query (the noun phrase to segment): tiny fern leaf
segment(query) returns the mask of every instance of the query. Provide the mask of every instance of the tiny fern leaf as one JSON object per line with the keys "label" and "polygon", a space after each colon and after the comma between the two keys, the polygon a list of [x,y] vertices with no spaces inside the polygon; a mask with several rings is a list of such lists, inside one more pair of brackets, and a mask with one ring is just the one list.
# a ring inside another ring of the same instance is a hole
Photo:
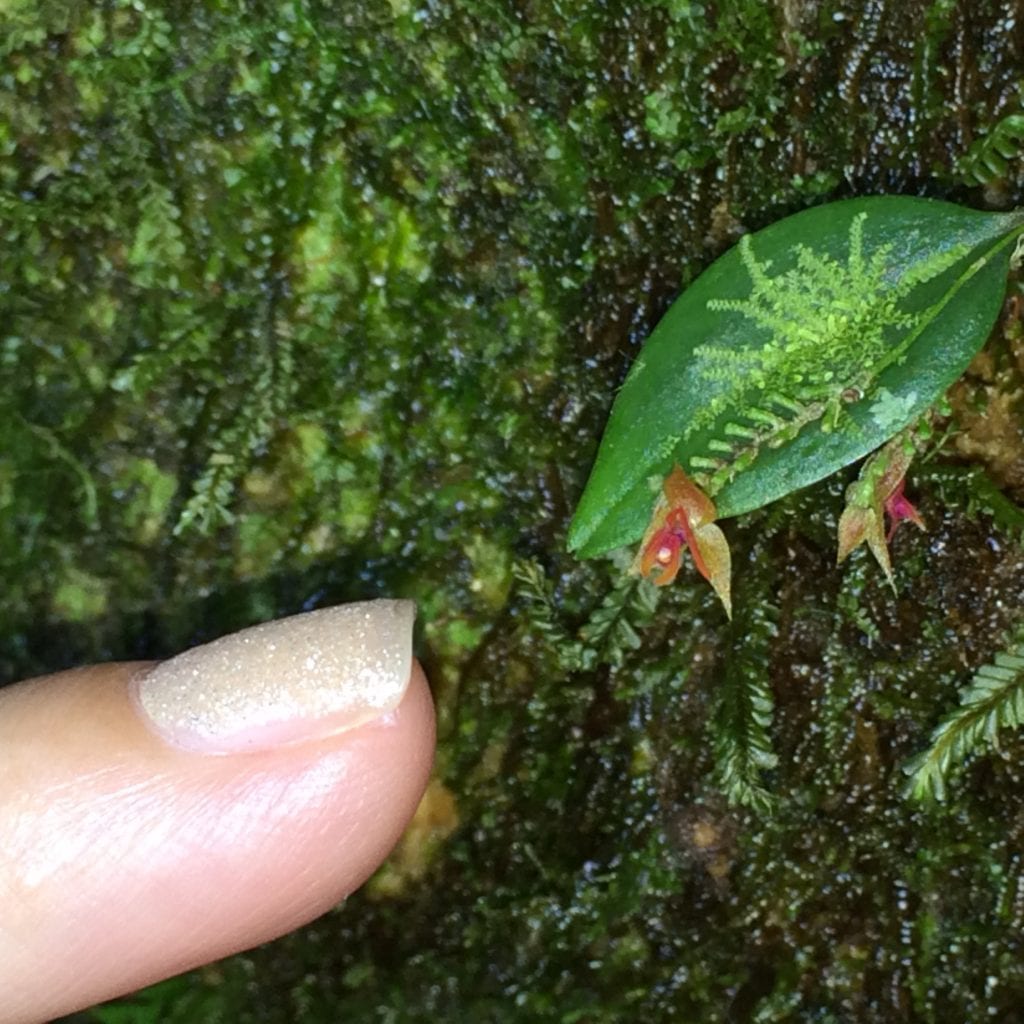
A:
{"label": "tiny fern leaf", "polygon": [[945,800],[947,783],[952,773],[970,758],[990,749],[998,750],[999,731],[1008,728],[1020,728],[1024,721],[1024,623],[1017,628],[1009,647],[976,672],[971,682],[961,694],[959,706],[942,721],[932,734],[930,747],[907,766],[910,777],[909,792],[916,799]]}
{"label": "tiny fern leaf", "polygon": [[623,574],[615,586],[590,613],[588,619],[579,630],[579,638],[572,638],[567,631],[553,599],[551,586],[539,564],[532,559],[516,562],[513,568],[518,592],[527,603],[526,616],[531,631],[540,636],[557,658],[560,668],[567,672],[590,670],[601,664],[622,666],[629,653],[641,647],[641,631],[652,619],[657,607],[659,594],[654,585]]}
{"label": "tiny fern leaf", "polygon": [[[223,420],[211,444],[207,463],[193,486],[192,492],[181,511],[173,532],[177,536],[193,530],[206,535],[235,521],[231,506],[239,482],[258,452],[270,439],[278,422],[286,415],[294,389],[294,354],[291,340],[287,332],[270,322],[254,353],[255,365],[250,387],[239,409],[223,410]],[[129,377],[125,387],[138,387]],[[272,319],[272,308],[267,318]]]}
{"label": "tiny fern leaf", "polygon": [[632,576],[624,576],[593,611],[580,631],[581,646],[580,667],[590,669],[599,664],[622,665],[627,654],[641,647],[640,631],[652,618],[658,602],[658,592],[652,584]]}
{"label": "tiny fern leaf", "polygon": [[550,586],[542,568],[535,560],[520,560],[513,565],[513,575],[518,585],[517,589],[527,603],[527,621],[533,632],[540,636],[554,655],[562,669],[570,672],[580,665],[581,645],[569,637],[556,610]]}
{"label": "tiny fern leaf", "polygon": [[977,140],[957,162],[956,169],[961,176],[980,184],[990,185],[1007,178],[1015,171],[1019,173],[1021,159],[1024,154],[1024,113],[1018,112],[1006,116],[996,123],[985,136]]}
{"label": "tiny fern leaf", "polygon": [[715,779],[730,802],[764,813],[772,808],[772,799],[762,780],[763,772],[774,768],[777,762],[771,737],[774,702],[768,671],[770,644],[776,632],[773,607],[765,601],[746,598],[738,604],[743,613],[732,623],[731,646],[725,671],[718,688],[718,704],[712,726],[715,757]]}

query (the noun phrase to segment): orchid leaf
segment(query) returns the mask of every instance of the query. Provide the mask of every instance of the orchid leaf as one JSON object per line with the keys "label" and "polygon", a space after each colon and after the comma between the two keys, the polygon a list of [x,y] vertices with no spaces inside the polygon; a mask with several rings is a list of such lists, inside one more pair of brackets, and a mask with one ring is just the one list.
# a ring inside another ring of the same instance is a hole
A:
{"label": "orchid leaf", "polygon": [[710,266],[671,307],[642,349],[614,403],[593,471],[570,527],[568,547],[586,558],[639,540],[649,524],[663,478],[678,463],[712,499],[719,519],[752,510],[827,476],[884,444],[938,401],[984,343],[1000,310],[1013,243],[1024,225],[1024,211],[986,214],[943,202],[907,197],[872,197],[832,203],[796,214],[745,238]]}

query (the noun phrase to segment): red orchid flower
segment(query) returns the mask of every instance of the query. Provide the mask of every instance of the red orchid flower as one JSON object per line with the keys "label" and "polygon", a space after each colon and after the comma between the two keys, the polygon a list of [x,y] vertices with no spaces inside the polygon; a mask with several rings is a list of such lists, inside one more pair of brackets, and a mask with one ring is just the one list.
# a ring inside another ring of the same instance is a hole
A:
{"label": "red orchid flower", "polygon": [[[857,481],[846,490],[847,505],[839,521],[837,564],[841,564],[857,546],[866,542],[894,590],[895,586],[888,546],[901,523],[908,520],[924,531],[925,525],[918,511],[904,494],[905,476],[914,455],[913,443],[906,435],[899,435],[867,460]],[[887,514],[890,521],[888,532],[884,531],[884,518]]]}
{"label": "red orchid flower", "polygon": [[710,582],[731,619],[731,599],[730,588],[731,562],[728,544],[722,531],[713,524],[717,514],[713,502],[677,464],[663,482],[663,493],[658,501],[632,569],[647,578],[657,571],[653,581],[657,586],[667,585],[674,580],[680,568],[683,544],[688,548],[699,573]]}
{"label": "red orchid flower", "polygon": [[926,529],[925,523],[917,510],[904,495],[905,479],[900,479],[895,490],[884,501],[884,509],[890,520],[890,527],[886,537],[887,543],[891,543],[893,537],[901,522],[908,520],[922,530]]}

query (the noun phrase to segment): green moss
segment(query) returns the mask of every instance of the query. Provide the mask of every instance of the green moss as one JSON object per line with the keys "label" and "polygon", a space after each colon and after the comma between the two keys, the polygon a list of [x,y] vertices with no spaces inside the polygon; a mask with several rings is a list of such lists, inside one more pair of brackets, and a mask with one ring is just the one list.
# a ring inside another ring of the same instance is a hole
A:
{"label": "green moss", "polygon": [[159,543],[168,526],[168,514],[177,489],[177,481],[174,476],[161,470],[153,460],[145,457],[129,459],[119,470],[113,484],[125,503],[123,514],[124,530],[141,546],[151,546]]}
{"label": "green moss", "polygon": [[91,622],[101,617],[108,611],[109,597],[108,585],[106,581],[89,575],[71,567],[64,578],[55,580],[52,598],[52,614],[59,619],[75,623]]}
{"label": "green moss", "polygon": [[[706,723],[716,712],[726,641],[696,585],[661,597],[621,587],[617,565],[576,565],[563,554],[564,531],[624,367],[676,292],[736,237],[826,195],[896,191],[982,201],[973,174],[984,164],[990,197],[1021,201],[1020,162],[991,159],[1015,139],[1005,106],[1020,72],[1005,32],[1011,0],[975,5],[966,21],[952,4],[693,2],[511,2],[204,4],[0,0],[0,672],[7,680],[89,659],[164,655],[193,640],[314,604],[394,592],[420,601],[420,648],[438,689],[442,770],[462,823],[380,899],[363,896],[289,939],[152,991],[116,1020],[401,1021],[850,1020],[999,1018],[1017,1012],[1024,990],[1019,954],[1021,862],[1007,824],[1020,816],[1020,740],[968,771],[952,807],[940,815],[906,805],[901,765],[920,749],[971,667],[993,655],[1007,610],[1023,600],[1015,538],[953,474],[924,489],[930,537],[897,537],[900,561],[927,565],[895,602],[853,564],[837,572],[829,550],[841,493],[827,488],[739,524],[738,550],[753,592],[778,592],[779,620],[767,653],[776,764],[761,780],[779,799],[772,819],[730,809],[715,787]],[[515,559],[535,558],[548,578],[546,633],[508,576]],[[1002,125],[998,146],[970,149]]]}

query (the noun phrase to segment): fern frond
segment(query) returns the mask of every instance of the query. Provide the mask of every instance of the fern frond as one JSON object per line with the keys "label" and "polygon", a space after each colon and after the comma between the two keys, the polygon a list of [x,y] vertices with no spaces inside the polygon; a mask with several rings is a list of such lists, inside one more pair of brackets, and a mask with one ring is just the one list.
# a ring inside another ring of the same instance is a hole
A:
{"label": "fern frond", "polygon": [[723,679],[720,684],[718,706],[712,723],[715,758],[715,779],[729,801],[763,813],[771,809],[773,801],[762,780],[762,773],[775,767],[777,761],[770,734],[774,708],[774,701],[768,674],[770,643],[776,632],[773,608],[763,600],[745,600],[736,604],[742,613],[734,620],[731,632],[731,648]]}
{"label": "fern frond", "polygon": [[658,604],[659,592],[655,586],[645,579],[630,575],[622,577],[614,588],[592,612],[589,619],[580,630],[581,649],[579,666],[585,670],[602,663],[617,666],[622,664],[627,653],[638,649],[641,643],[640,631],[652,618]]}
{"label": "fern frond", "polygon": [[239,410],[221,429],[212,444],[207,462],[182,510],[173,532],[177,537],[192,528],[206,535],[218,527],[229,524],[235,519],[230,507],[238,481],[249,467],[250,460],[272,435],[275,423],[286,415],[294,388],[294,354],[291,338],[285,325],[276,323],[271,308],[265,333],[257,354],[257,369],[250,392]]}
{"label": "fern frond", "polygon": [[225,451],[216,451],[209,459],[205,468],[193,487],[193,491],[181,512],[173,531],[176,536],[190,529],[197,529],[202,535],[208,535],[219,527],[230,525],[234,520],[234,515],[229,506],[233,497],[235,481],[240,474],[234,456]]}
{"label": "fern frond", "polygon": [[527,615],[530,628],[540,635],[557,658],[560,665],[568,671],[578,668],[580,661],[580,644],[569,636],[560,619],[552,598],[550,585],[541,566],[534,560],[516,560],[511,572],[518,585],[519,592],[527,602]]}
{"label": "fern frond", "polygon": [[1017,627],[1010,645],[989,663],[979,669],[961,695],[959,706],[944,719],[932,734],[931,746],[906,767],[910,776],[909,793],[916,799],[944,800],[949,776],[971,757],[990,749],[998,750],[998,733],[1005,728],[1019,728],[1024,722],[1024,622]]}
{"label": "fern frond", "polygon": [[566,672],[590,670],[600,664],[619,666],[623,664],[628,654],[641,646],[641,631],[653,618],[660,594],[657,588],[647,581],[633,575],[622,574],[613,588],[590,613],[576,640],[569,635],[553,601],[550,584],[539,564],[531,559],[514,563],[513,575],[518,584],[518,591],[527,602],[529,626],[542,638],[557,657],[560,665]]}
{"label": "fern frond", "polygon": [[979,184],[988,185],[1007,178],[1014,163],[1019,163],[1024,154],[1024,113],[1013,113],[999,120],[985,136],[973,143],[957,162],[956,167],[958,174],[965,178],[971,178]]}

